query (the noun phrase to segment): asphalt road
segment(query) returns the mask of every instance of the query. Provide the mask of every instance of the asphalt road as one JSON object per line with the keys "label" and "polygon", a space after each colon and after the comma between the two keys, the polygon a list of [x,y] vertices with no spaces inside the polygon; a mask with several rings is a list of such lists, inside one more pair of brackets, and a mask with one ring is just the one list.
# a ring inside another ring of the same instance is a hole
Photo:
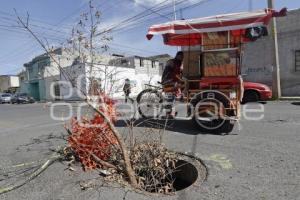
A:
{"label": "asphalt road", "polygon": [[[258,199],[265,200],[269,199],[300,200],[300,105],[294,105],[289,102],[269,102],[264,105],[263,119],[257,121],[242,119],[230,135],[223,136],[201,133],[194,124],[189,121],[178,120],[171,122],[164,137],[164,141],[169,148],[178,151],[189,152],[202,158],[210,171],[207,179],[201,186],[195,185],[189,190],[180,192],[176,195],[163,197],[154,195],[146,196],[115,186],[99,187],[90,190],[82,191],[79,185],[79,181],[88,180],[97,176],[97,172],[82,172],[78,166],[74,172],[66,169],[66,163],[56,163],[49,168],[41,175],[21,188],[0,196],[0,199],[37,199],[121,199],[125,198],[130,200],[135,199],[178,199],[182,200],[199,199]],[[3,173],[11,169],[18,169],[18,163],[29,163],[45,159],[52,154],[51,149],[65,144],[62,135],[66,133],[63,128],[63,122],[52,120],[49,114],[49,107],[42,104],[34,104],[30,105],[0,105],[0,182],[1,188],[8,183]],[[10,183],[25,177],[11,177]],[[65,107],[55,111],[57,116],[62,116],[61,112]],[[147,127],[139,127],[135,130],[142,133]],[[119,127],[120,131],[124,131],[124,127]],[[62,115],[67,116],[67,111]]]}

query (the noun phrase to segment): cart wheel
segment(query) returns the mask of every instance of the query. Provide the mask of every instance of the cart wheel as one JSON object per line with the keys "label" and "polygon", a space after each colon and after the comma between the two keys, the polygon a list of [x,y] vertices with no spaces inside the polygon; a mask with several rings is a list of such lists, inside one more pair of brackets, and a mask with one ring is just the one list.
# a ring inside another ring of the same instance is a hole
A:
{"label": "cart wheel", "polygon": [[230,99],[225,95],[219,92],[213,91],[207,91],[197,95],[192,99],[191,103],[194,107],[194,112],[193,119],[198,125],[201,130],[206,133],[221,134],[228,133],[232,131],[234,126],[229,120],[225,118],[227,112],[225,108],[228,108],[230,105]]}
{"label": "cart wheel", "polygon": [[162,104],[163,100],[162,96],[159,91],[151,89],[145,89],[147,90],[143,90],[137,97],[138,109],[139,114],[144,118],[156,118],[160,116],[162,112]]}

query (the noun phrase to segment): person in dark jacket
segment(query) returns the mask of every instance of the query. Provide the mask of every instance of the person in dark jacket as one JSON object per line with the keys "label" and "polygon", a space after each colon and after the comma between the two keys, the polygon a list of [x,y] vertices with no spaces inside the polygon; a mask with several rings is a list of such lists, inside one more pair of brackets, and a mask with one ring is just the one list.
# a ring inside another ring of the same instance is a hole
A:
{"label": "person in dark jacket", "polygon": [[125,95],[125,103],[127,103],[128,99],[132,101],[133,101],[129,96],[131,92],[131,84],[129,79],[127,78],[126,77],[125,82],[123,87],[123,91]]}
{"label": "person in dark jacket", "polygon": [[181,96],[179,97],[183,97],[181,91],[181,84],[182,64],[184,56],[184,55],[182,51],[178,51],[174,59],[170,59],[167,63],[163,72],[162,77],[162,81],[161,81],[163,85],[164,91],[165,92],[173,94],[174,95],[169,96],[168,100],[166,101],[170,102],[166,106],[167,110],[168,108],[167,115],[170,117],[174,117],[178,114],[174,111],[173,105],[176,97]]}
{"label": "person in dark jacket", "polygon": [[178,51],[174,59],[171,59],[167,61],[165,68],[162,75],[162,81],[160,82],[164,83],[162,84],[171,82],[175,83],[179,81],[180,80],[179,78],[181,74],[182,68],[182,64],[184,55],[182,51]]}

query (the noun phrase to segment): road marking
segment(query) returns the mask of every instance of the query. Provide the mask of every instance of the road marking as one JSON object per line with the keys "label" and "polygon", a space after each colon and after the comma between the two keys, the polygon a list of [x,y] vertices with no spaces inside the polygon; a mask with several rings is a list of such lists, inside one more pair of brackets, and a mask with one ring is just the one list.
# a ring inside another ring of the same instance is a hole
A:
{"label": "road marking", "polygon": [[230,160],[230,159],[227,158],[226,155],[220,154],[212,154],[212,155],[208,157],[204,157],[203,160],[206,160],[216,162],[220,165],[222,169],[224,169],[228,170],[233,168],[233,166]]}

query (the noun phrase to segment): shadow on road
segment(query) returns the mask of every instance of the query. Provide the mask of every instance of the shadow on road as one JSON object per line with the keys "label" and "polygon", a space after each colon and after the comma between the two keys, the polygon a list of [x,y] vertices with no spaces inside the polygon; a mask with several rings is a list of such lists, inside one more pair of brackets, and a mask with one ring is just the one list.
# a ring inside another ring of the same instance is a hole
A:
{"label": "shadow on road", "polygon": [[[176,132],[189,135],[208,134],[216,135],[220,135],[220,133],[218,132],[206,132],[202,130],[201,130],[200,126],[196,124],[193,120],[182,120],[176,119],[168,120],[166,124],[166,120],[158,119],[160,120],[154,119],[139,119],[135,121],[134,122],[133,126],[135,127],[150,128],[160,129],[166,126],[166,130],[169,131]],[[115,123],[116,127],[127,127],[128,123],[123,120],[120,120]]]}
{"label": "shadow on road", "polygon": [[244,102],[240,103],[243,105],[250,104],[261,104],[265,105],[269,102],[265,101],[259,101],[257,102]]}
{"label": "shadow on road", "polygon": [[300,106],[300,102],[292,102],[291,104],[293,105]]}

